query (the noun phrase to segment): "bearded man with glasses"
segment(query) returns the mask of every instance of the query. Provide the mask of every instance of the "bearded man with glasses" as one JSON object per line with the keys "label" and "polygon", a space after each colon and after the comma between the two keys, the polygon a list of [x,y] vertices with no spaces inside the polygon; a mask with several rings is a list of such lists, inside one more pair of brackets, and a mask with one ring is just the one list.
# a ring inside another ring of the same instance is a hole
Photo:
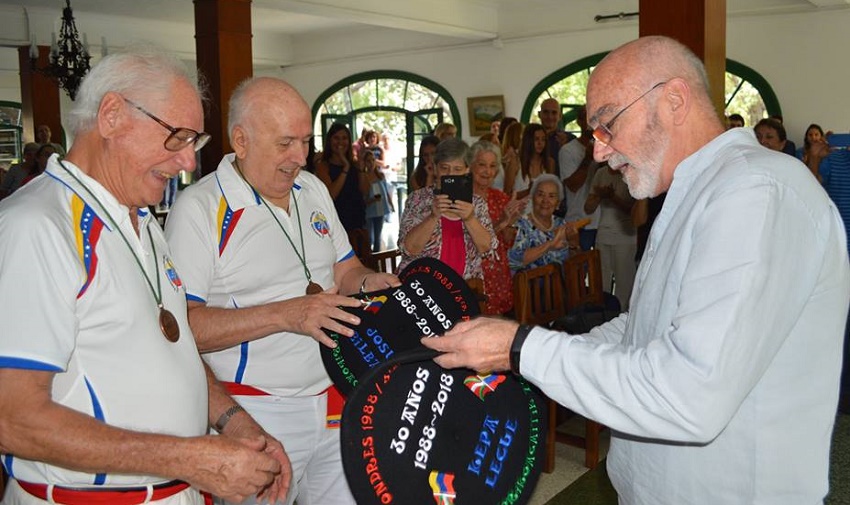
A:
{"label": "bearded man with glasses", "polygon": [[822,188],[799,161],[760,146],[749,130],[725,129],[710,99],[704,66],[690,50],[670,38],[643,37],[611,52],[593,71],[587,88],[587,113],[595,137],[594,158],[623,174],[632,196],[645,199],[667,191],[664,206],[656,220],[637,274],[629,311],[583,335],[570,335],[486,317],[459,324],[440,339],[422,339],[424,345],[444,353],[434,360],[444,367],[467,367],[480,371],[511,370],[538,386],[548,397],[613,430],[606,467],[622,504],[782,504],[821,503],[828,492],[829,450],[838,397],[843,334],[850,295],[850,271],[841,216]]}
{"label": "bearded man with glasses", "polygon": [[[4,308],[0,338],[0,450],[5,471],[11,478],[2,503],[11,505],[112,503],[125,504],[202,505],[202,490],[237,501],[258,493],[272,500],[285,498],[291,477],[290,464],[283,447],[238,406],[201,360],[187,317],[186,293],[162,231],[148,207],[160,201],[168,179],[195,168],[196,153],[210,138],[199,130],[203,124],[201,97],[194,79],[177,59],[150,47],[106,56],[86,76],[69,117],[75,140],[64,160],[53,154],[43,174],[0,204],[0,305]],[[222,436],[207,434],[212,424]]]}

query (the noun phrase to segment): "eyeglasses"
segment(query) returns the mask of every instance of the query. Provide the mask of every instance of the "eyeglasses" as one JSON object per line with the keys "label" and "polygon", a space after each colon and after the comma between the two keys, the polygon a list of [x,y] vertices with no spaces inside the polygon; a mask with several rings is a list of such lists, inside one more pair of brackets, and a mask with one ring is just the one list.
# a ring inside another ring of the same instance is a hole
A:
{"label": "eyeglasses", "polygon": [[171,132],[164,142],[164,146],[168,151],[177,152],[183,149],[188,145],[193,144],[193,149],[197,152],[207,144],[211,138],[211,135],[205,132],[198,132],[192,129],[183,127],[175,128],[170,125],[127,98],[123,98],[126,102],[155,121],[162,126]]}
{"label": "eyeglasses", "polygon": [[662,86],[668,82],[666,80],[653,85],[650,89],[643,93],[627,105],[612,117],[607,123],[601,124],[595,128],[592,132],[594,139],[606,145],[609,145],[613,139],[613,135],[611,128],[616,120],[631,107],[652,91]]}

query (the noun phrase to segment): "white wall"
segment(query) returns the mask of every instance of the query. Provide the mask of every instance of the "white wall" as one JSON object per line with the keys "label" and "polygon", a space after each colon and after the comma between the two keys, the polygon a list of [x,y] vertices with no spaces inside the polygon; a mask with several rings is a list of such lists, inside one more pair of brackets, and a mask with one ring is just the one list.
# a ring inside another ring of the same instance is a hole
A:
{"label": "white wall", "polygon": [[[528,93],[543,77],[585,56],[611,49],[638,36],[637,21],[610,22],[604,29],[503,40],[501,49],[490,43],[460,43],[449,47],[423,49],[436,42],[425,36],[417,37],[401,32],[340,33],[337,37],[316,39],[302,38],[296,43],[295,52],[302,62],[276,72],[300,90],[310,104],[332,84],[354,73],[382,69],[400,70],[415,73],[439,83],[451,93],[459,108],[463,125],[463,137],[469,138],[466,110],[466,97],[504,94],[507,114],[518,118]],[[768,80],[779,99],[790,139],[801,145],[803,133],[808,123],[817,122],[827,129],[850,132],[850,55],[846,50],[850,45],[850,8],[806,13],[732,17],[727,24],[727,57],[753,68]],[[409,48],[401,52],[371,57],[358,55],[371,49],[399,45]],[[334,54],[322,61],[321,54]]]}
{"label": "white wall", "polygon": [[789,138],[801,146],[805,128],[811,123],[819,123],[822,127],[839,132],[850,132],[850,27],[850,9],[794,15],[780,15],[735,19],[729,23],[727,33],[727,56],[756,70],[771,84],[780,102]]}

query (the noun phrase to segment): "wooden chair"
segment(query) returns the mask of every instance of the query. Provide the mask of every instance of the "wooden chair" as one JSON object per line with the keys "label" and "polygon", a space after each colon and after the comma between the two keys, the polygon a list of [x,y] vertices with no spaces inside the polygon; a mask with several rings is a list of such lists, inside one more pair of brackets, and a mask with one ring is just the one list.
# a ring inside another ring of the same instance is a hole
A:
{"label": "wooden chair", "polygon": [[371,251],[371,246],[367,229],[356,229],[347,232],[349,241],[356,256],[367,266],[372,267],[366,263],[370,261]]}
{"label": "wooden chair", "polygon": [[479,278],[471,278],[466,280],[467,284],[472,290],[475,294],[478,301],[479,309],[480,313],[484,314],[486,307],[488,298],[485,292],[483,279]]}
{"label": "wooden chair", "polygon": [[[525,324],[546,325],[552,321],[564,315],[565,309],[563,298],[563,286],[560,265],[551,264],[520,272],[513,276],[513,289],[516,319],[521,323]],[[550,473],[554,470],[556,433],[558,406],[552,399],[548,400],[549,420],[546,438],[546,454],[543,472]]]}
{"label": "wooden chair", "polygon": [[398,273],[397,271],[401,256],[401,250],[394,248],[370,254],[370,264],[366,265],[378,272],[391,273]]}
{"label": "wooden chair", "polygon": [[[567,312],[586,303],[603,304],[604,298],[600,254],[598,250],[590,250],[573,255],[564,262],[564,277],[567,294],[565,307]],[[592,469],[597,466],[599,459],[599,433],[606,427],[592,420],[586,418],[585,427],[585,437],[581,436],[555,432],[555,441],[585,449],[585,466]],[[560,409],[567,410],[551,402],[549,406],[551,419],[551,411]],[[549,428],[554,432],[554,426]]]}
{"label": "wooden chair", "polygon": [[515,316],[518,321],[525,324],[545,325],[564,315],[565,311],[563,296],[563,286],[560,265],[551,264],[520,272],[514,275],[513,284]]}
{"label": "wooden chair", "polygon": [[[376,271],[387,271],[378,269],[387,266],[386,263],[390,261],[394,274],[394,270],[397,265],[397,261],[388,259],[394,254],[384,255],[378,258],[372,253],[368,230],[363,229],[356,229],[348,232],[349,241],[355,254],[364,266]],[[400,252],[396,252],[395,255],[400,257]],[[384,262],[384,265],[379,265],[380,262]],[[395,248],[393,251],[397,251]]]}
{"label": "wooden chair", "polygon": [[566,300],[566,310],[568,311],[583,304],[590,303],[602,305],[604,303],[603,284],[601,273],[601,265],[600,254],[598,250],[590,250],[571,255],[564,263],[563,267],[565,283],[567,293]]}

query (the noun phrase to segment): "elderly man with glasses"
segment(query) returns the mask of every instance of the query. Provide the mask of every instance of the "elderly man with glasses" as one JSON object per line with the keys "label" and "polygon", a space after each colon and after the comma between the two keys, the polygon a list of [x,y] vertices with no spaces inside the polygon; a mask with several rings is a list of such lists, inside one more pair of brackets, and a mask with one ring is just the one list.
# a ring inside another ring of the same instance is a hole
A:
{"label": "elderly man with glasses", "polygon": [[[207,141],[199,89],[179,60],[148,47],[106,57],[85,78],[69,119],[76,139],[66,158],[50,157],[45,174],[0,203],[0,305],[4,308],[0,345],[0,448],[4,469],[11,477],[4,504],[135,504],[153,501],[159,504],[199,505],[205,502],[200,490],[239,501],[258,492],[272,500],[286,496],[291,470],[284,448],[239,407],[201,361],[188,321],[185,290],[159,224],[147,208],[160,200],[167,182],[181,171],[193,171],[196,153]],[[212,425],[222,436],[207,434]]]}
{"label": "elderly man with glasses", "polygon": [[422,339],[425,345],[443,352],[435,361],[446,367],[466,366],[478,370],[510,370],[528,379],[554,400],[613,429],[607,469],[623,504],[784,504],[821,503],[827,493],[830,440],[837,404],[843,333],[850,296],[850,273],[843,226],[836,208],[803,165],[787,156],[760,147],[751,133],[739,128],[726,131],[711,102],[704,67],[694,54],[673,39],[646,36],[614,50],[595,69],[588,84],[587,112],[595,136],[594,157],[622,173],[633,197],[646,199],[667,191],[664,207],[656,220],[636,280],[630,311],[584,335],[569,335],[486,317],[460,324],[440,339]]}
{"label": "elderly man with glasses", "polygon": [[[360,307],[360,301],[347,295],[400,285],[397,276],[366,269],[355,255],[326,186],[317,177],[303,169],[314,132],[310,109],[297,90],[278,78],[258,77],[241,82],[230,98],[228,128],[234,152],[224,155],[216,171],[185,190],[170,213],[165,233],[187,286],[190,322],[199,347],[216,375],[267,431],[282,441],[292,462],[293,476],[291,490],[284,503],[345,505],[355,503],[342,470],[339,427],[343,397],[333,386],[320,357],[320,345],[335,347],[335,342],[325,333],[325,329],[350,337],[361,320],[341,307]],[[259,496],[242,503],[263,502]]]}

